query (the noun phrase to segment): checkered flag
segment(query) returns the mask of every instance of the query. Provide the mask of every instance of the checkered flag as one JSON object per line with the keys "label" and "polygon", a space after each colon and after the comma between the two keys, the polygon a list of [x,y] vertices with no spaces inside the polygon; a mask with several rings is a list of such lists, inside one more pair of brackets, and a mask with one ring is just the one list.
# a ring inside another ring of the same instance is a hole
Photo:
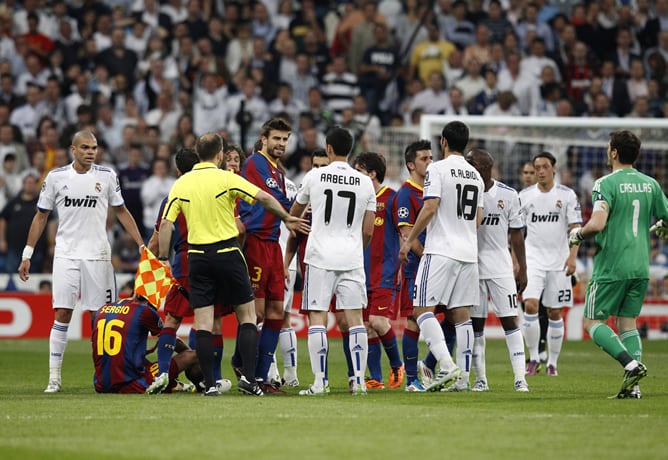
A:
{"label": "checkered flag", "polygon": [[176,281],[172,276],[170,268],[162,264],[152,252],[144,246],[140,259],[136,275],[134,287],[134,291],[136,295],[144,297],[151,304],[159,309],[166,296],[172,284],[176,285]]}

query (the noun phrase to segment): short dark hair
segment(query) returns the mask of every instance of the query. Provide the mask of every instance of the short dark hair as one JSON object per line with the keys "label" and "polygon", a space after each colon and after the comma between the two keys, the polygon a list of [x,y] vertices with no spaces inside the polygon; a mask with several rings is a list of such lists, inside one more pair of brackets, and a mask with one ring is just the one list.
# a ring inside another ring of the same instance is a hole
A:
{"label": "short dark hair", "polygon": [[638,158],[640,154],[641,141],[637,135],[628,130],[619,130],[610,133],[610,148],[617,150],[618,156],[620,163],[627,165],[632,165]]}
{"label": "short dark hair", "polygon": [[356,157],[353,164],[360,166],[368,172],[376,172],[376,177],[381,184],[384,180],[386,172],[386,162],[383,156],[374,152],[363,152]]}
{"label": "short dark hair", "polygon": [[404,154],[404,158],[406,165],[410,162],[415,162],[417,152],[421,150],[431,150],[431,141],[422,139],[424,140],[420,140],[410,143],[406,148]]}
{"label": "short dark hair", "polygon": [[327,154],[325,150],[321,148],[319,148],[312,151],[311,156],[312,158],[319,157],[327,157]]}
{"label": "short dark hair", "polygon": [[326,136],[326,144],[331,146],[336,156],[348,156],[352,149],[353,145],[353,136],[348,130],[340,126],[335,126],[330,130]]}
{"label": "short dark hair", "polygon": [[443,127],[441,135],[447,142],[449,150],[456,152],[462,153],[469,141],[469,129],[467,125],[459,121],[453,121],[448,123]]}
{"label": "short dark hair", "polygon": [[279,131],[292,131],[292,128],[289,122],[285,119],[276,117],[271,119],[263,124],[260,135],[268,138],[270,131],[274,130]]}
{"label": "short dark hair", "polygon": [[206,133],[199,137],[196,143],[196,151],[202,161],[206,161],[214,159],[219,152],[224,150],[224,142],[221,136],[215,133]]}
{"label": "short dark hair", "polygon": [[531,163],[535,163],[535,160],[539,158],[545,158],[549,160],[552,166],[556,165],[557,161],[553,154],[549,152],[545,151],[542,152],[534,156]]}
{"label": "short dark hair", "polygon": [[195,165],[200,162],[199,157],[195,151],[191,149],[181,148],[175,156],[175,163],[177,168],[182,175],[192,170]]}

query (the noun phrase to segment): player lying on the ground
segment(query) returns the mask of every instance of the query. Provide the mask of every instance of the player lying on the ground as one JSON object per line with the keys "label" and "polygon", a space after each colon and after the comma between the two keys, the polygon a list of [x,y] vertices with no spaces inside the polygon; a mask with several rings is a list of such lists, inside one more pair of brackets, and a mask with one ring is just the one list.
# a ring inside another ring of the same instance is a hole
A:
{"label": "player lying on the ground", "polygon": [[[142,297],[121,300],[104,306],[97,312],[92,337],[93,359],[95,366],[94,384],[96,392],[105,393],[144,393],[154,379],[158,371],[158,364],[148,361],[146,357],[152,350],[147,350],[147,338],[149,333],[156,337],[162,329],[162,321],[155,308]],[[194,388],[200,389],[202,376],[195,352],[178,338],[175,349],[176,355],[172,357],[169,372],[169,383],[164,392],[181,391],[190,391]],[[192,384],[182,384],[175,379],[183,370]]]}

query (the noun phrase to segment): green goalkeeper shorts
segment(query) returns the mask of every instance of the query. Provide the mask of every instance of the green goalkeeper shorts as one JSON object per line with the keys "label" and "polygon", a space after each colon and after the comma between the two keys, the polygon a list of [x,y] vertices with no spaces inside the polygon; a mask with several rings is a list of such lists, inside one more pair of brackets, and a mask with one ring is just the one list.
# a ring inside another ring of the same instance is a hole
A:
{"label": "green goalkeeper shorts", "polygon": [[598,282],[592,279],[589,283],[586,292],[584,316],[589,319],[604,320],[611,316],[618,317],[629,317],[634,318],[639,316],[646,293],[649,281],[648,279],[632,279],[628,280],[620,280],[612,282]]}

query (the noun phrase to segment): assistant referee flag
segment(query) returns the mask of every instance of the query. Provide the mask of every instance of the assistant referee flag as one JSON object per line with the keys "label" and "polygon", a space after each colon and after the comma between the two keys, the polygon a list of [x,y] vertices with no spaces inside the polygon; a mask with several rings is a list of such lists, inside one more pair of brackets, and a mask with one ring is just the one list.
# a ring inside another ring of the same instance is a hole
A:
{"label": "assistant referee flag", "polygon": [[170,268],[162,264],[152,252],[144,246],[140,259],[136,275],[134,287],[135,294],[143,297],[156,308],[160,307],[162,302],[166,297],[169,290],[172,284],[176,285],[176,280],[172,277]]}

